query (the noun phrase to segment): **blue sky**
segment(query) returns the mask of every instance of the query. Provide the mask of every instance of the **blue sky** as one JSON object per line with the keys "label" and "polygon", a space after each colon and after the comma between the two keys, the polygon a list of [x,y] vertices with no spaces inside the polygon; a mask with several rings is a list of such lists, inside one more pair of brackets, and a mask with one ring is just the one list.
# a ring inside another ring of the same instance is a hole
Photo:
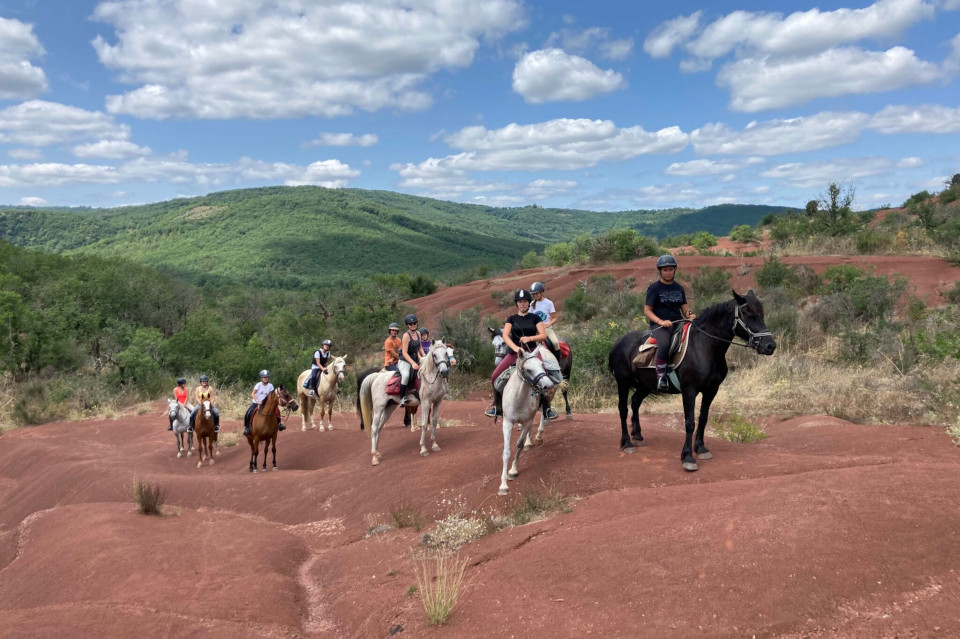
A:
{"label": "blue sky", "polygon": [[255,186],[309,184],[377,189],[497,206],[541,205],[596,210],[652,209],[734,202],[802,207],[834,181],[855,189],[857,209],[900,203],[917,190],[938,190],[960,167],[960,0],[879,0],[875,2],[777,3],[777,10],[750,0],[657,3],[496,0],[324,0],[0,0],[0,204],[111,207]]}

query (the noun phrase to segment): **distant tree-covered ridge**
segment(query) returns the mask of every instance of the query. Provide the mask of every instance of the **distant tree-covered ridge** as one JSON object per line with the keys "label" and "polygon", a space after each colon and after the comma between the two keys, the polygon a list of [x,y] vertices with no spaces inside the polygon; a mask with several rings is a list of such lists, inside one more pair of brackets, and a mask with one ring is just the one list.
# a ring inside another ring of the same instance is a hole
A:
{"label": "distant tree-covered ridge", "polygon": [[596,212],[538,207],[503,208],[456,203],[390,192],[303,186],[236,190],[139,206],[105,209],[31,209],[16,206],[0,209],[0,238],[16,244],[55,253],[111,256],[148,264],[199,285],[246,284],[286,290],[313,289],[324,284],[351,283],[375,273],[422,273],[437,278],[480,268],[512,269],[524,254],[585,233],[598,234],[617,228],[632,229],[645,236],[663,237],[695,229],[721,235],[737,224],[755,224],[766,214],[781,212],[782,208],[745,205],[654,211]]}

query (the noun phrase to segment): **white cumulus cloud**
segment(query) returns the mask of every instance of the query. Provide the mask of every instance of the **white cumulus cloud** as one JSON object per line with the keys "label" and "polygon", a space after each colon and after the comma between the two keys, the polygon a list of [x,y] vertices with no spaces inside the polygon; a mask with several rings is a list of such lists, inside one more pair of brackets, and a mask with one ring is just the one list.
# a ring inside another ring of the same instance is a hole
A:
{"label": "white cumulus cloud", "polygon": [[866,51],[856,48],[831,49],[810,57],[784,59],[766,58],[751,58],[740,60],[724,67],[717,75],[717,84],[730,90],[731,96],[730,107],[737,111],[753,112],[803,103],[817,98],[887,91],[945,79],[946,75],[938,65],[918,59],[912,50],[898,46],[883,52]]}
{"label": "white cumulus cloud", "polygon": [[0,17],[0,100],[11,100],[30,99],[48,90],[48,84],[44,71],[31,63],[30,59],[43,55],[45,51],[33,32],[33,26],[14,19]]}
{"label": "white cumulus cloud", "polygon": [[321,146],[336,146],[340,147],[353,146],[369,147],[377,144],[379,140],[377,134],[365,134],[357,136],[351,133],[328,133],[322,133],[315,139],[305,144],[306,147]]}
{"label": "white cumulus cloud", "polygon": [[924,133],[947,134],[960,132],[960,107],[947,107],[939,105],[919,105],[915,106],[899,105],[892,105],[886,107],[872,117],[868,126],[872,129],[884,134],[917,133]]}
{"label": "white cumulus cloud", "polygon": [[129,126],[116,123],[112,116],[99,112],[94,112],[62,104],[38,100],[32,100],[0,110],[0,143],[39,147],[57,144],[73,143],[83,141],[127,141],[131,135]]}
{"label": "white cumulus cloud", "polygon": [[78,145],[73,148],[73,154],[78,157],[83,158],[97,157],[111,159],[121,159],[131,157],[150,155],[153,151],[148,147],[142,147],[129,141],[121,140],[112,140]]}
{"label": "white cumulus cloud", "polygon": [[711,123],[691,132],[690,138],[696,152],[702,155],[745,155],[768,156],[816,150],[852,143],[858,138],[870,120],[869,114],[857,112],[823,112],[816,115],[787,119],[776,119],[763,122],[751,122],[743,130],[734,130],[722,123]]}
{"label": "white cumulus cloud", "polygon": [[155,120],[172,117],[210,119],[247,118],[287,118],[311,115],[329,117],[383,109],[415,110],[429,107],[433,97],[422,87],[428,78],[439,71],[456,71],[472,64],[482,41],[491,42],[526,24],[521,0],[489,0],[473,4],[444,0],[331,0],[319,3],[254,0],[215,2],[115,0],[98,4],[93,17],[114,27],[114,40],[99,36],[92,42],[101,62],[123,82],[138,86],[127,93],[108,97],[107,110]]}
{"label": "white cumulus cloud", "polygon": [[47,206],[50,203],[42,197],[31,196],[27,196],[20,199],[19,204],[24,206],[41,207]]}
{"label": "white cumulus cloud", "polygon": [[761,173],[763,177],[780,180],[792,186],[804,188],[817,188],[829,183],[848,183],[860,178],[889,174],[895,165],[890,158],[880,157],[869,157],[867,158],[844,158],[807,163],[792,163],[779,165]]}
{"label": "white cumulus cloud", "polygon": [[527,103],[537,104],[557,101],[581,101],[589,99],[597,95],[625,88],[626,84],[621,74],[611,70],[602,70],[587,59],[569,54],[559,49],[551,48],[528,52],[517,62],[513,74],[513,89],[522,96]]}

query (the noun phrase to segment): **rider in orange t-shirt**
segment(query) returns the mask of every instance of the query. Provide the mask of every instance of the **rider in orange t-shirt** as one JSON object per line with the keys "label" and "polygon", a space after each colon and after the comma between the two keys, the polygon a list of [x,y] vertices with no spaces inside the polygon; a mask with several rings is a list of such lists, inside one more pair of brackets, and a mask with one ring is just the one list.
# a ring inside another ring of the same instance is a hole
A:
{"label": "rider in orange t-shirt", "polygon": [[400,349],[403,343],[399,337],[400,327],[395,323],[391,323],[388,328],[389,332],[389,336],[384,343],[384,369],[389,370],[396,371],[400,356]]}

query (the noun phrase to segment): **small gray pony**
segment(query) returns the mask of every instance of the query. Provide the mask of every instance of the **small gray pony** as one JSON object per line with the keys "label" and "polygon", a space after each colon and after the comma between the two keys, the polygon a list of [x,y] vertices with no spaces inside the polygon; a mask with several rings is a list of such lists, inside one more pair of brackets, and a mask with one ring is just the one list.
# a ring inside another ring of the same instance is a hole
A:
{"label": "small gray pony", "polygon": [[[185,451],[186,456],[191,456],[194,446],[193,442],[194,436],[192,431],[188,431],[189,425],[190,410],[185,405],[181,404],[174,399],[168,400],[168,417],[172,425],[178,452],[177,457],[182,457]],[[185,437],[186,439],[186,449],[185,446]]]}
{"label": "small gray pony", "polygon": [[[559,386],[549,376],[536,350],[531,353],[522,351],[515,370],[505,385],[502,395],[502,405],[504,414],[502,428],[504,442],[502,471],[499,495],[509,494],[508,481],[518,478],[518,464],[520,453],[526,448],[525,443],[530,436],[534,416],[540,414],[541,397],[551,400]],[[522,425],[512,465],[508,472],[511,456],[511,436],[514,424]],[[541,414],[540,426],[537,435],[537,444],[542,443],[544,420]]]}

